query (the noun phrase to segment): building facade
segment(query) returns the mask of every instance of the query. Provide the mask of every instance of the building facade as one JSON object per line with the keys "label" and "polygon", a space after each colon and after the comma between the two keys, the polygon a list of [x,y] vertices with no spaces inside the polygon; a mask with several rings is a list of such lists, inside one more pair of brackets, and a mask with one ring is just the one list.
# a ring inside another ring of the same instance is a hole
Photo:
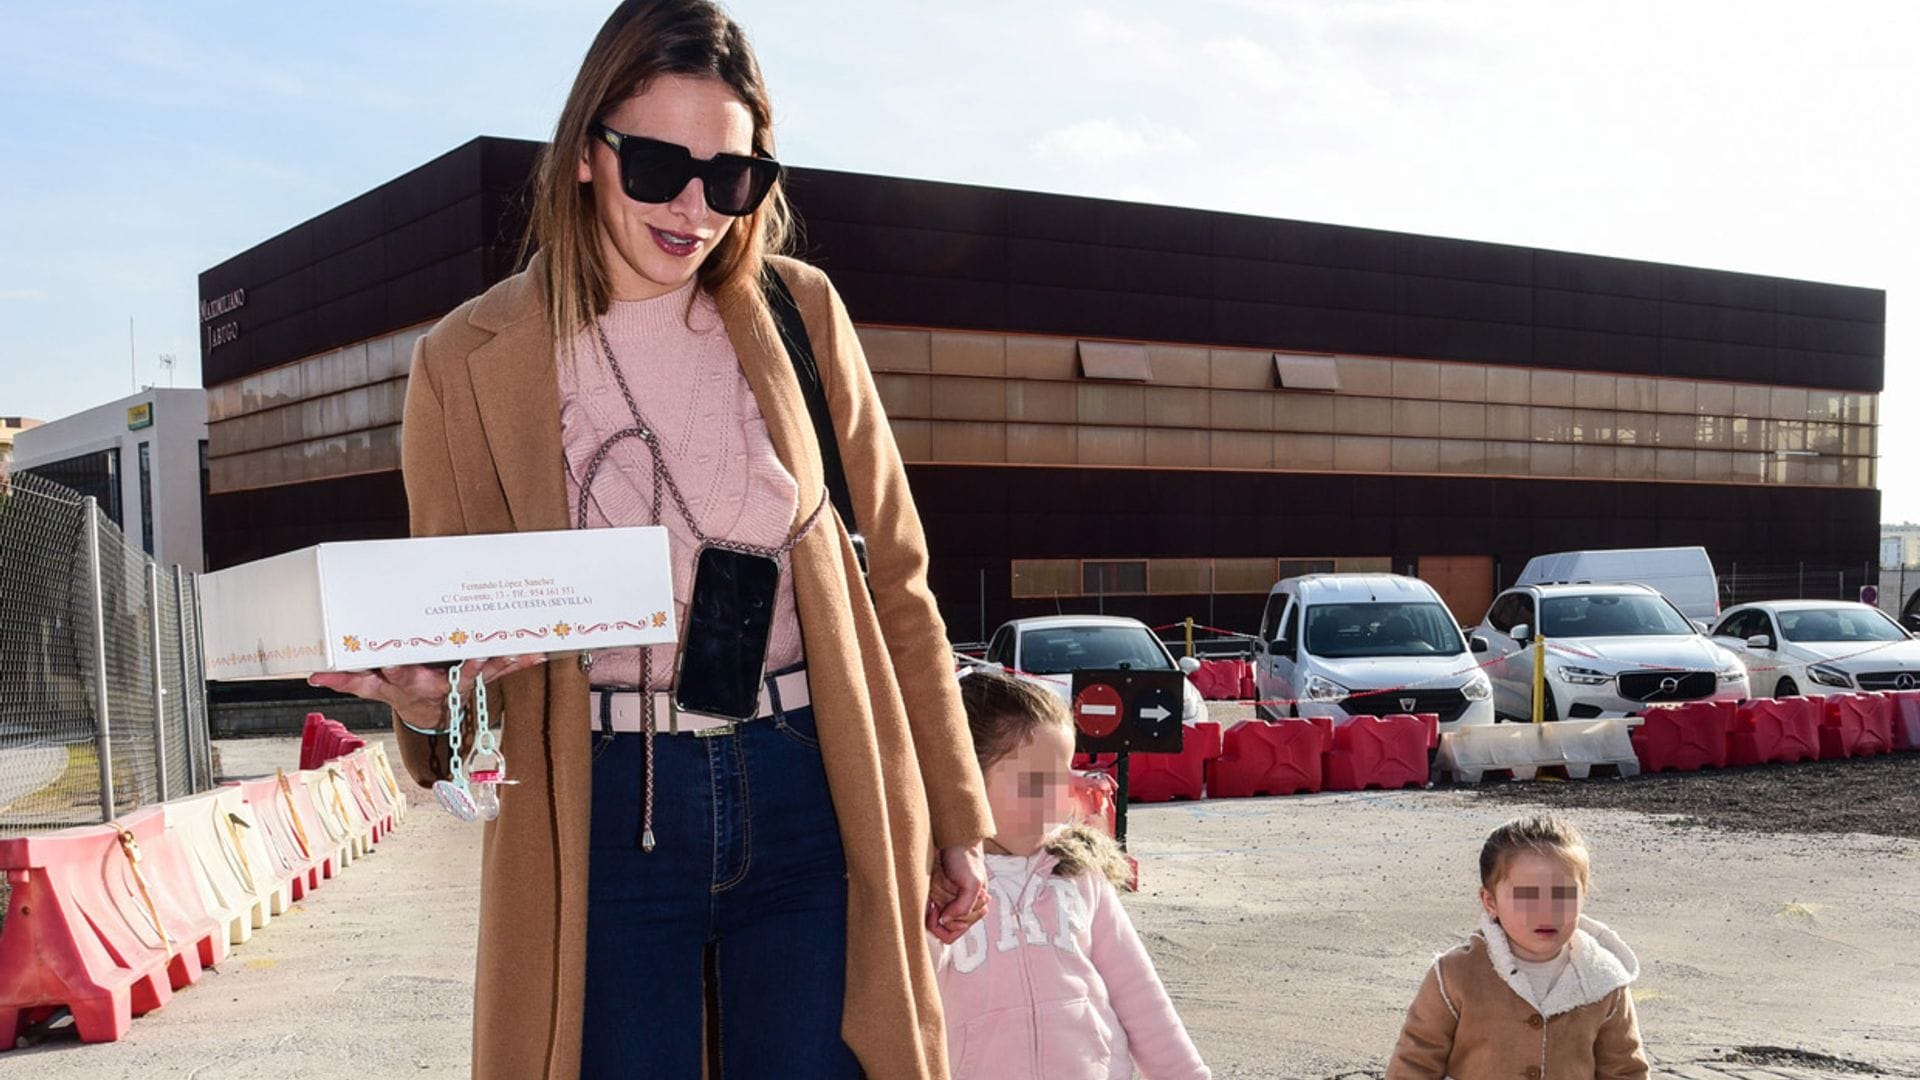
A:
{"label": "building facade", "polygon": [[15,416],[0,416],[0,480],[5,477],[9,469],[16,437],[23,431],[40,425],[44,422],[34,418]]}
{"label": "building facade", "polygon": [[[1703,544],[1721,566],[1820,565],[1857,584],[1872,574],[1877,553],[1876,418],[1884,364],[1884,292],[1377,230],[796,168],[788,186],[805,226],[806,257],[826,269],[845,298],[890,414],[931,544],[933,581],[955,639],[975,639],[1015,615],[1095,610],[1249,630],[1276,578],[1319,569],[1389,569],[1429,578],[1469,622],[1533,554],[1577,548]],[[201,274],[210,445],[209,556],[216,567],[324,540],[404,534],[398,427],[411,342],[439,316],[515,268],[535,143],[482,138]]]}
{"label": "building facade", "polygon": [[15,440],[12,467],[15,472],[29,472],[93,498],[128,539],[165,568],[178,565],[193,573],[206,569],[202,515],[204,457],[207,439],[206,396],[202,389],[152,389],[23,431]]}

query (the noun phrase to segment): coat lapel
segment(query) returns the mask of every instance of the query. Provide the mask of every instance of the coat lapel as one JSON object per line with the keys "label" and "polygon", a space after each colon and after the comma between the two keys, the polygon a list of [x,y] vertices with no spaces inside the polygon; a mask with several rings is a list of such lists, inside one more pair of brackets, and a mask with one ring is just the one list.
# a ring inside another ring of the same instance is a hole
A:
{"label": "coat lapel", "polygon": [[470,355],[468,369],[480,418],[480,426],[517,531],[561,530],[568,527],[554,342],[545,320],[537,265],[519,277],[517,287],[486,299],[470,316],[474,325],[496,335]]}

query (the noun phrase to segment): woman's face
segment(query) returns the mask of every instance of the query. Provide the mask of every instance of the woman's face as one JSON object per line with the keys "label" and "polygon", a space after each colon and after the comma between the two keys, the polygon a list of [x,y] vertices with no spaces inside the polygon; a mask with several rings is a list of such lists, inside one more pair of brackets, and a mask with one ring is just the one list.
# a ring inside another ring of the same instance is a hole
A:
{"label": "woman's face", "polygon": [[[592,184],[601,253],[615,300],[642,300],[664,295],[689,282],[724,237],[734,218],[713,212],[705,201],[704,182],[695,177],[668,203],[642,203],[629,198],[622,189],[617,154],[605,140],[590,136],[589,150],[577,169],[579,182]],[[717,78],[671,75],[654,78],[644,91],[623,101],[598,119],[612,130],[686,146],[696,160],[706,160],[719,153],[752,154],[754,129],[752,114],[731,88]]]}

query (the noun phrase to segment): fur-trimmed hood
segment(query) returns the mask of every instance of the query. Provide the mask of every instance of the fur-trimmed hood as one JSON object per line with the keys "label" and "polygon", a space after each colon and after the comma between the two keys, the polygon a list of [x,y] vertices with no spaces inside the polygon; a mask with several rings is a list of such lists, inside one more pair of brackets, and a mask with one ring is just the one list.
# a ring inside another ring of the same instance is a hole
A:
{"label": "fur-trimmed hood", "polygon": [[1496,920],[1483,913],[1481,927],[1475,934],[1485,940],[1488,959],[1501,979],[1524,1001],[1538,1009],[1543,1017],[1549,1018],[1601,1000],[1614,991],[1631,983],[1640,975],[1637,957],[1617,933],[1595,919],[1582,915],[1569,945],[1571,956],[1565,973],[1557,980],[1544,1001],[1536,1000],[1531,985],[1517,963],[1507,936]]}

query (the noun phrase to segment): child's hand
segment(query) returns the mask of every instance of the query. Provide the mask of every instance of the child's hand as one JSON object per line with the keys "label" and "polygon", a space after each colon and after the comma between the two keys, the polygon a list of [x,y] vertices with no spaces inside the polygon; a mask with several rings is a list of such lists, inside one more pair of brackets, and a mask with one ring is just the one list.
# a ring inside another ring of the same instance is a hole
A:
{"label": "child's hand", "polygon": [[930,880],[927,931],[946,945],[955,942],[986,914],[990,897],[985,885],[984,859],[979,843],[974,845],[942,849]]}

